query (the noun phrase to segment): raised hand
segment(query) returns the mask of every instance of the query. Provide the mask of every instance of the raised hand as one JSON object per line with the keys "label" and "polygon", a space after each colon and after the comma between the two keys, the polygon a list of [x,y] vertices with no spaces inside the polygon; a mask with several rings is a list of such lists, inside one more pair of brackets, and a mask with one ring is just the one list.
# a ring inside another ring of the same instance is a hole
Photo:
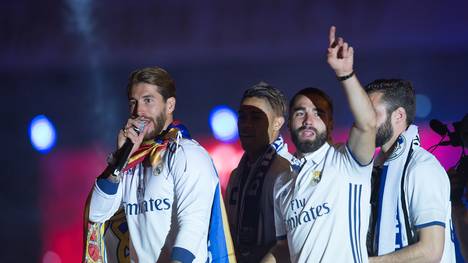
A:
{"label": "raised hand", "polygon": [[354,52],[353,47],[349,46],[347,42],[344,42],[343,38],[340,37],[338,38],[335,37],[336,27],[332,26],[329,32],[329,43],[327,55],[327,62],[335,72],[338,77],[349,75],[353,72],[353,58]]}

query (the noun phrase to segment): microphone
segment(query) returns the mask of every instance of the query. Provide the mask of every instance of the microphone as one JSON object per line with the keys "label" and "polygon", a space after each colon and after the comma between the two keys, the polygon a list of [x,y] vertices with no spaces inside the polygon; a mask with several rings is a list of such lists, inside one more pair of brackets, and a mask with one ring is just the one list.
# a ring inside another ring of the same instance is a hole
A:
{"label": "microphone", "polygon": [[[131,151],[134,145],[134,144],[128,137],[120,150],[118,156],[114,171],[113,170],[113,175],[115,176],[119,176],[122,170],[125,166],[129,157]],[[139,135],[143,130],[145,126],[145,122],[141,121],[139,127],[132,127],[137,134]]]}
{"label": "microphone", "polygon": [[447,135],[449,131],[448,130],[447,126],[440,121],[435,119],[432,119],[430,122],[430,126],[432,130],[436,132],[438,134],[442,136]]}

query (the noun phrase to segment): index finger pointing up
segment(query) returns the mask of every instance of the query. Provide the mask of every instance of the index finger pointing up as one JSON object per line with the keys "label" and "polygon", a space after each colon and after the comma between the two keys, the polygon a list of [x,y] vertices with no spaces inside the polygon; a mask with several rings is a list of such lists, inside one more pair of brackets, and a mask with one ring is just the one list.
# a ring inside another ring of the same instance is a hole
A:
{"label": "index finger pointing up", "polygon": [[336,28],[335,26],[331,26],[330,28],[329,35],[329,46],[331,47],[333,44],[335,40],[335,36]]}

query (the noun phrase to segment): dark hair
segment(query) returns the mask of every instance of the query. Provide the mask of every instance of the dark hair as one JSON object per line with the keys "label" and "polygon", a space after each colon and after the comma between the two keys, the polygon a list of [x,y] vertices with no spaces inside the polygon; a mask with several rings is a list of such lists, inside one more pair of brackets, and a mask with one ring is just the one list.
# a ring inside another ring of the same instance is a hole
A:
{"label": "dark hair", "polygon": [[253,97],[262,98],[266,100],[270,105],[277,116],[281,116],[286,118],[287,112],[286,103],[286,99],[283,93],[278,89],[272,86],[267,83],[262,81],[246,90],[242,96],[241,103],[247,98]]}
{"label": "dark hair", "polygon": [[148,68],[139,69],[132,72],[129,79],[127,86],[127,94],[129,98],[133,86],[139,83],[145,83],[157,86],[158,91],[166,102],[169,97],[176,97],[176,91],[175,84],[173,80],[167,71],[161,68],[157,67],[146,67]]}
{"label": "dark hair", "polygon": [[317,88],[312,87],[308,87],[301,90],[294,95],[290,102],[289,106],[289,110],[291,111],[296,99],[300,95],[307,97],[316,106],[318,114],[326,126],[327,130],[327,141],[330,142],[332,141],[331,135],[333,130],[333,103],[330,97],[326,93],[321,90]]}
{"label": "dark hair", "polygon": [[416,108],[415,101],[415,93],[411,82],[406,80],[398,79],[378,79],[366,85],[365,89],[368,94],[375,92],[379,92],[383,94],[382,99],[386,106],[387,114],[389,115],[398,108],[401,107],[405,108],[407,118],[406,120],[407,126],[414,122]]}

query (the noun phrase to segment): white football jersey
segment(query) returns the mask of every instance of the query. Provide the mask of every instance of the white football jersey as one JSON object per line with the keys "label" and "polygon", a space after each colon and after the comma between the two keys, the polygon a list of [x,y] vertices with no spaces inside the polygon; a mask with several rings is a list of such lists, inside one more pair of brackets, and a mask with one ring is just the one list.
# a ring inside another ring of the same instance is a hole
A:
{"label": "white football jersey", "polygon": [[293,172],[280,176],[275,186],[275,222],[277,238],[282,239],[287,238],[292,262],[367,262],[366,236],[368,228],[370,208],[370,181],[372,169],[372,162],[362,166],[355,160],[347,146],[343,145],[336,148],[326,143],[315,152],[306,155],[300,162],[300,166],[293,168]]}
{"label": "white football jersey", "polygon": [[[171,253],[180,254],[179,257],[194,257],[193,262],[207,262],[207,237],[214,194],[218,181],[216,171],[208,154],[199,144],[192,140],[181,139],[179,147],[172,155],[167,149],[159,166],[153,167],[140,164],[124,173],[123,177],[115,193],[109,193],[103,186],[96,183],[92,195],[89,218],[93,222],[103,222],[107,220],[122,206],[125,210],[130,236],[130,255],[132,262],[169,262]],[[171,161],[172,165],[168,165]]]}

